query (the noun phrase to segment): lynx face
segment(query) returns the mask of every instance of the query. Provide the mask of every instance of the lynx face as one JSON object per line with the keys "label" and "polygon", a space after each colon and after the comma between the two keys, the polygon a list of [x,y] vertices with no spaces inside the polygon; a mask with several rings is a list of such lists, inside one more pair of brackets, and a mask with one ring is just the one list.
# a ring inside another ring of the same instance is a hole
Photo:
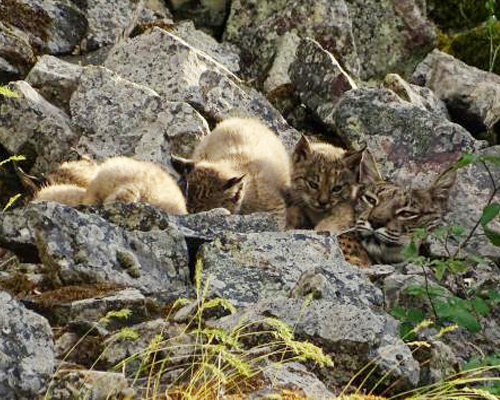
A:
{"label": "lynx face", "polygon": [[352,185],[358,181],[359,167],[363,152],[362,151],[347,155],[344,150],[324,143],[310,143],[304,136],[295,148],[292,181],[292,201],[294,205],[303,209],[313,226],[332,211],[331,210],[341,203],[353,198]]}
{"label": "lynx face", "polygon": [[186,182],[187,202],[188,213],[195,213],[221,207],[225,208],[233,214],[238,213],[242,204],[245,186],[244,176],[230,169],[220,166],[215,163],[203,162],[195,162],[191,160],[187,160],[176,157],[174,164],[177,171],[183,170],[184,178]]}
{"label": "lynx face", "polygon": [[439,177],[428,189],[407,189],[394,183],[386,182],[377,182],[367,185],[360,197],[357,206],[357,213],[356,230],[364,247],[375,263],[395,263],[403,261],[402,250],[411,242],[411,234],[419,227],[431,229],[438,225],[445,211],[449,192],[456,178],[456,172],[450,170]]}

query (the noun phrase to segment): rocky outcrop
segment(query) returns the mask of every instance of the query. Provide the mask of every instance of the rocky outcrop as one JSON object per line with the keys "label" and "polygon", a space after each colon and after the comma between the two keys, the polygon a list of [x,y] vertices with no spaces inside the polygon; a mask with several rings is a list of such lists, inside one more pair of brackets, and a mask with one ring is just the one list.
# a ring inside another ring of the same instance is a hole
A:
{"label": "rocky outcrop", "polygon": [[417,68],[413,74],[412,81],[419,85],[424,86],[432,90],[439,98],[445,102],[453,120],[466,128],[474,135],[490,129],[498,130],[498,123],[500,119],[500,78],[497,74],[485,72],[470,66],[438,50],[433,50]]}
{"label": "rocky outcrop", "polygon": [[5,292],[0,291],[0,324],[1,328],[0,343],[0,354],[2,355],[0,363],[0,398],[7,400],[34,398],[43,395],[54,369],[54,347],[51,329],[46,319],[27,309]]}
{"label": "rocky outcrop", "polygon": [[29,69],[29,68],[35,61],[35,54],[29,42],[29,37],[21,30],[9,25],[0,22],[0,83],[6,83],[13,80],[22,78]]}

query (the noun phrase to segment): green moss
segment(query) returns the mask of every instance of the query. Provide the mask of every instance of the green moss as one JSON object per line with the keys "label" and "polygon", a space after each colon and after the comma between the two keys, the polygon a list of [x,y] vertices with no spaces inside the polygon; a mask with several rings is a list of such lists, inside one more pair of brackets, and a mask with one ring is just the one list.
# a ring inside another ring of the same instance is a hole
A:
{"label": "green moss", "polygon": [[[434,22],[442,29],[446,31],[453,30],[469,29],[474,27],[485,21],[489,15],[485,7],[485,0],[429,0],[429,15]],[[500,0],[496,0],[495,10],[500,11]]]}
{"label": "green moss", "polygon": [[[453,35],[441,35],[440,40],[440,49],[463,61],[469,65],[488,71],[490,68],[490,38],[488,28],[484,25]],[[500,22],[496,22],[493,31],[493,48],[500,46]],[[500,74],[500,54],[499,54],[493,67],[493,72]]]}

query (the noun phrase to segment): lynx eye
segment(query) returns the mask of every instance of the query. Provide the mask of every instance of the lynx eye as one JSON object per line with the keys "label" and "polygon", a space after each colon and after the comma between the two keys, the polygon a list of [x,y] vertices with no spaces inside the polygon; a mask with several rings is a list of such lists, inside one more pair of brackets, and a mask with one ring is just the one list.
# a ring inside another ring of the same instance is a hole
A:
{"label": "lynx eye", "polygon": [[316,182],[312,181],[307,181],[308,184],[310,188],[314,189],[315,190],[319,188],[319,186]]}
{"label": "lynx eye", "polygon": [[343,188],[343,186],[339,185],[335,186],[331,189],[332,194],[333,193],[339,193]]}
{"label": "lynx eye", "polygon": [[366,194],[362,196],[363,201],[369,205],[373,207],[377,205],[378,204],[378,200],[375,196],[368,194]]}
{"label": "lynx eye", "polygon": [[401,209],[403,210],[398,210],[396,214],[397,214],[397,216],[403,219],[413,219],[419,216],[418,212],[407,210]]}

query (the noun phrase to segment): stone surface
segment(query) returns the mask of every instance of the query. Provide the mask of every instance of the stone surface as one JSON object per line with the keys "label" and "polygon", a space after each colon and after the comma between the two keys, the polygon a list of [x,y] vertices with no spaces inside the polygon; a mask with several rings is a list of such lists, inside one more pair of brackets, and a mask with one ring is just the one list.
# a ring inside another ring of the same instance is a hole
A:
{"label": "stone surface", "polygon": [[361,72],[360,77],[365,80],[369,78],[377,77],[381,78],[390,72],[398,72],[405,76],[410,75],[416,65],[434,45],[437,36],[433,24],[427,19],[425,11],[421,8],[421,0],[346,0],[352,22],[352,31],[361,65]]}
{"label": "stone surface", "polygon": [[54,347],[51,328],[45,318],[27,309],[5,292],[0,291],[0,398],[5,400],[32,399],[42,395],[54,370]]}
{"label": "stone surface", "polygon": [[[287,124],[283,118],[259,92],[242,86],[241,81],[226,68],[212,57],[190,45],[179,37],[159,28],[154,28],[141,35],[123,42],[113,48],[104,65],[128,80],[150,87],[166,100],[173,101],[184,101],[194,106],[208,121],[218,121],[231,116],[251,116],[258,117],[270,126],[283,140],[288,147],[292,148],[299,136],[297,132]],[[156,54],[153,61],[148,55],[152,53]]]}
{"label": "stone surface", "polygon": [[0,83],[6,83],[11,80],[19,79],[23,78],[31,66],[35,61],[35,54],[29,42],[29,37],[22,31],[10,25],[0,22]]}
{"label": "stone surface", "polygon": [[53,56],[47,55],[42,56],[31,70],[26,78],[26,82],[38,91],[43,97],[54,105],[69,113],[69,103],[71,96],[78,86],[83,69],[81,66],[63,61]]}
{"label": "stone surface", "polygon": [[199,28],[209,32],[213,37],[220,37],[224,28],[228,13],[228,6],[231,2],[227,0],[170,0],[169,2],[173,9],[173,13],[176,19],[184,20],[185,19],[192,20]]}
{"label": "stone surface", "polygon": [[341,62],[353,75],[358,75],[360,68],[358,56],[356,51],[352,29],[352,22],[346,4],[344,0],[320,0],[292,1],[287,0],[273,1],[264,0],[256,1],[246,1],[236,0],[231,2],[231,10],[224,34],[224,40],[237,44],[242,49],[242,72],[245,77],[255,79],[262,83],[266,76],[265,72],[270,68],[277,49],[277,45],[282,35],[288,32],[295,32],[301,37],[312,37],[322,44],[325,48],[335,54]]}
{"label": "stone surface", "polygon": [[29,41],[32,45],[37,53],[40,52],[52,54],[69,54],[79,44],[87,29],[87,21],[84,14],[69,0],[3,0],[0,4],[0,21],[17,27],[29,36]]}
{"label": "stone surface", "polygon": [[311,39],[304,39],[299,43],[294,60],[290,66],[289,71],[291,80],[301,101],[318,116],[321,120],[325,121],[329,120],[334,109],[337,103],[344,93],[349,90],[357,87],[356,84],[344,70],[332,54],[326,50],[317,42]]}
{"label": "stone surface", "polygon": [[383,83],[384,87],[393,91],[402,99],[409,102],[442,118],[450,119],[448,111],[444,102],[437,97],[430,89],[412,84],[405,81],[402,77],[397,74],[393,74],[391,73],[386,76]]}
{"label": "stone surface", "polygon": [[76,144],[77,136],[72,130],[70,120],[66,114],[46,100],[26,82],[22,81],[9,83],[8,88],[17,92],[20,97],[10,97],[0,96],[0,142],[10,154],[23,154],[27,160],[23,167],[33,173],[45,172],[54,169],[60,161],[64,160],[72,147]]}
{"label": "stone surface", "polygon": [[71,99],[70,105],[73,122],[82,132],[77,148],[81,153],[87,153],[98,159],[119,155],[132,156],[142,160],[153,161],[168,166],[171,152],[183,156],[189,156],[197,142],[209,132],[207,123],[192,107],[185,103],[166,101],[155,92],[147,87],[139,85],[121,78],[110,70],[102,67],[86,67],[80,79],[80,84]]}
{"label": "stone surface", "polygon": [[[2,246],[22,253],[25,248],[32,250],[34,244],[39,257],[47,268],[47,274],[55,285],[77,285],[108,282],[139,289],[143,293],[166,293],[167,298],[187,295],[189,281],[188,258],[186,243],[176,226],[165,226],[162,231],[156,230],[149,232],[128,232],[94,214],[84,214],[72,208],[49,202],[29,205],[25,209],[3,215],[0,236]],[[25,225],[19,225],[24,220]]]}
{"label": "stone surface", "polygon": [[413,82],[431,89],[439,98],[445,102],[453,120],[466,128],[474,134],[479,133],[487,129],[497,129],[500,118],[500,77],[496,74],[486,72],[470,66],[455,58],[436,49],[425,58],[415,71],[412,78]]}

